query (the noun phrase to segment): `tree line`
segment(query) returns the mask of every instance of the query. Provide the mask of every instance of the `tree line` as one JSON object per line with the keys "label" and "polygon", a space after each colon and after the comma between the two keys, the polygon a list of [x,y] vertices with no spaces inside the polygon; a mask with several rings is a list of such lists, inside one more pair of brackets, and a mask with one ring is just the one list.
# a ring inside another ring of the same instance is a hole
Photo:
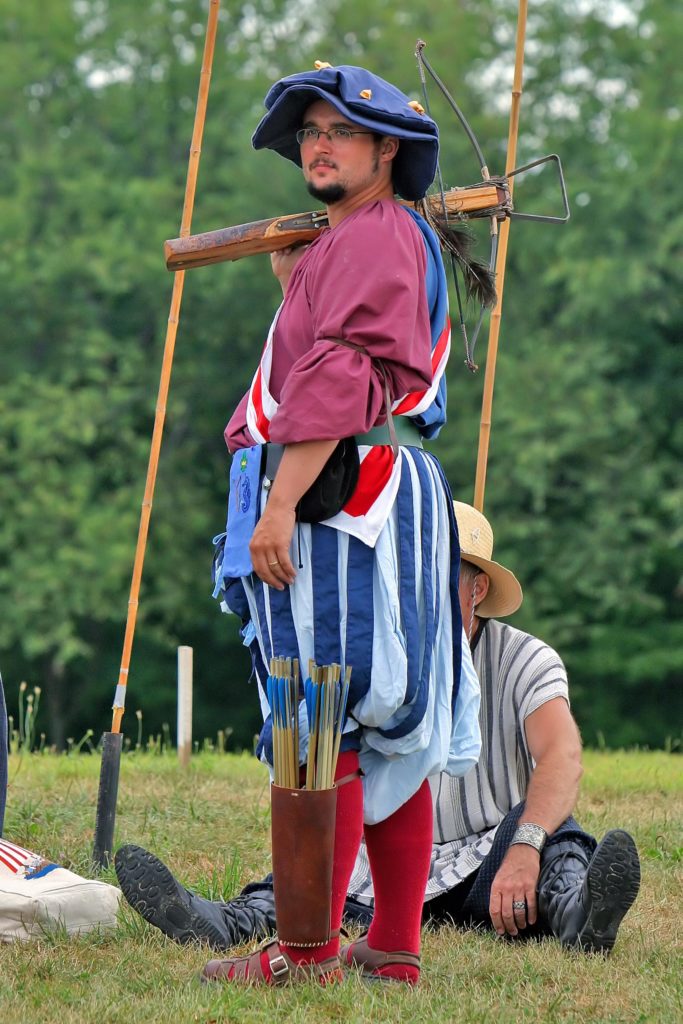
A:
{"label": "tree line", "polygon": [[[521,222],[512,224],[485,505],[497,536],[494,556],[517,572],[526,600],[512,623],[537,633],[560,651],[569,668],[574,709],[588,744],[678,744],[683,707],[681,424],[678,391],[681,369],[681,211],[672,171],[680,124],[682,14],[663,0],[635,0],[617,7],[549,1],[530,10],[518,163],[552,151],[561,153],[573,216],[563,229]],[[3,336],[0,388],[0,596],[0,649],[10,711],[20,679],[43,686],[49,742],[109,728],[171,286],[162,258],[162,241],[178,233],[206,16],[201,0],[47,1],[39,6],[6,0],[0,90],[0,302]],[[265,256],[188,272],[131,667],[128,721],[138,707],[149,732],[174,719],[176,645],[195,647],[196,735],[232,727],[234,743],[248,746],[259,719],[249,660],[232,622],[211,599],[211,538],[224,527],[228,465],[221,430],[249,381],[279,293]],[[420,99],[413,49],[418,36],[473,125],[493,174],[504,169],[516,10],[513,0],[464,1],[441,10],[422,0],[405,8],[379,0],[332,2],[322,9],[303,0],[228,0],[222,7],[193,226],[198,231],[311,208],[297,171],[272,153],[253,153],[249,141],[270,82],[320,60],[365,64]],[[474,377],[465,368],[456,342],[449,369],[449,421],[435,447],[458,498],[471,502],[486,344],[480,340]],[[447,185],[474,183],[480,171],[461,129],[440,97],[431,94],[432,112],[442,127],[442,171]],[[519,179],[514,196],[520,209],[556,213],[560,201],[551,172]]]}

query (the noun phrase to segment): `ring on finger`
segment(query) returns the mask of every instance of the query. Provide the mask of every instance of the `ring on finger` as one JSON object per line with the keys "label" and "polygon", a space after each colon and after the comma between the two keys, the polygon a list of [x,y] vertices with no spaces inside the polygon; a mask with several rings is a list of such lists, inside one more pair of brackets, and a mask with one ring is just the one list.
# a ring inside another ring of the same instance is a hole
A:
{"label": "ring on finger", "polygon": [[512,900],[512,907],[514,911],[522,910],[526,910],[527,905],[525,900]]}

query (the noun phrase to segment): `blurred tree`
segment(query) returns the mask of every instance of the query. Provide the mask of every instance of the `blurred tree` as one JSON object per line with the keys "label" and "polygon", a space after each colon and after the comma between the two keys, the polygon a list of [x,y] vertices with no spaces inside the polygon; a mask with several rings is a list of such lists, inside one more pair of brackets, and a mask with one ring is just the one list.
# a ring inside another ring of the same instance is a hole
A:
{"label": "blurred tree", "polygon": [[[527,597],[517,621],[559,647],[571,670],[575,709],[588,741],[659,744],[681,730],[681,434],[676,387],[680,374],[680,210],[671,175],[679,126],[681,11],[661,0],[570,5],[548,0],[530,10],[519,162],[556,149],[564,161],[574,216],[564,230],[519,223],[512,227],[485,510],[495,525],[499,556],[519,572]],[[0,303],[4,325],[0,393],[0,587],[6,687],[22,677],[45,685],[51,739],[109,726],[108,704],[116,678],[171,284],[161,260],[161,242],[178,231],[206,15],[201,0],[73,0],[32,5],[5,0],[0,53]],[[129,707],[141,707],[150,730],[174,718],[176,644],[195,645],[197,736],[229,724],[245,744],[259,721],[255,699],[243,686],[250,669],[233,627],[209,598],[210,537],[222,528],[228,467],[220,432],[247,384],[278,295],[265,257],[194,271],[187,279],[131,669]],[[418,98],[421,93],[412,52],[417,37],[471,119],[493,173],[504,168],[516,11],[514,0],[465,0],[443,8],[418,0],[405,10],[386,0],[334,0],[323,9],[307,0],[227,0],[222,9],[194,218],[196,231],[309,207],[299,174],[272,153],[253,153],[248,144],[270,81],[321,60],[366,63]],[[464,368],[454,333],[448,426],[436,446],[458,497],[471,501],[483,372],[472,379]],[[480,172],[464,134],[432,88],[429,101],[442,129],[442,166],[447,185],[475,182]],[[556,188],[548,172],[518,180],[515,201],[525,209],[556,207]]]}

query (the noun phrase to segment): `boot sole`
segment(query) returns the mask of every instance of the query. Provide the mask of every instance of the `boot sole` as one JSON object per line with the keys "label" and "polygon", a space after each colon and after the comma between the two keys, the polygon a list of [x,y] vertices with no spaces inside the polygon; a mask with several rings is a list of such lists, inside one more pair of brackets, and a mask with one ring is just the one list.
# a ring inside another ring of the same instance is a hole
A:
{"label": "boot sole", "polygon": [[586,923],[580,931],[574,945],[588,952],[609,953],[613,947],[621,921],[637,897],[640,885],[640,864],[635,844],[630,834],[622,830],[612,830],[605,835],[591,860],[584,882],[584,903],[587,913]]}
{"label": "boot sole", "polygon": [[221,951],[226,948],[225,936],[209,922],[192,911],[184,901],[182,889],[166,866],[149,852],[135,845],[127,845],[118,850],[114,858],[115,871],[122,891],[128,903],[149,923],[180,944],[187,944],[199,942],[207,944],[213,949]]}

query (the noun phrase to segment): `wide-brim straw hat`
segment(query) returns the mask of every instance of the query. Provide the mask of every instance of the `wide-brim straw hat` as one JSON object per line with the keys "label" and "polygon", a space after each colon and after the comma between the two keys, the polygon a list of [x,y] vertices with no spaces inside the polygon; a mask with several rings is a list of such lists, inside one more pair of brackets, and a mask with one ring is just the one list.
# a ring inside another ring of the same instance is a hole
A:
{"label": "wide-brim straw hat", "polygon": [[400,146],[392,165],[393,184],[396,192],[407,200],[415,201],[423,197],[434,179],[439,151],[438,126],[417,101],[412,101],[395,86],[363,68],[347,65],[335,67],[318,62],[318,70],[295,74],[282,79],[271,87],[265,99],[266,113],[252,135],[253,148],[270,148],[301,167],[301,149],[294,136],[301,127],[306,109],[319,98],[328,101],[350,122],[370,131],[399,138]]}
{"label": "wide-brim straw hat", "polygon": [[459,501],[453,501],[460,542],[461,558],[483,570],[490,579],[488,594],[476,609],[476,615],[482,618],[510,616],[520,607],[523,597],[521,585],[511,571],[492,560],[493,544],[493,531],[486,517],[472,506]]}

